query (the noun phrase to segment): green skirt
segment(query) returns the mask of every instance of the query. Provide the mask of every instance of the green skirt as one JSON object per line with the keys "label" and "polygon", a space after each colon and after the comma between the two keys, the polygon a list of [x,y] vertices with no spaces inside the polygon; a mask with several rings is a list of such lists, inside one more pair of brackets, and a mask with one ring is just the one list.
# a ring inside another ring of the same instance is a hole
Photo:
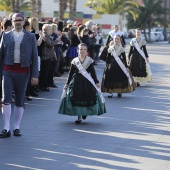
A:
{"label": "green skirt", "polygon": [[74,116],[82,116],[97,115],[101,115],[105,113],[106,113],[106,109],[105,104],[102,103],[99,95],[97,91],[97,101],[95,105],[94,106],[84,107],[77,106],[73,106],[70,101],[70,91],[69,86],[66,91],[66,97],[62,99],[59,109],[58,113],[60,114]]}

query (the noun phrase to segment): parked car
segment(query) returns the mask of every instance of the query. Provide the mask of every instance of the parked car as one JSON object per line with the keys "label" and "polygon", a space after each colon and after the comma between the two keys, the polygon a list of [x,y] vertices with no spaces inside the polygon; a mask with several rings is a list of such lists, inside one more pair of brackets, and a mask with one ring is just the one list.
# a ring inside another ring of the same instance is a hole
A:
{"label": "parked car", "polygon": [[[152,31],[150,36],[152,37],[150,37],[152,42],[155,42],[156,41],[156,37],[154,33]],[[145,37],[143,32],[141,35],[142,39],[144,39],[145,41]],[[148,40],[149,36],[149,35],[147,31],[146,36]]]}
{"label": "parked car", "polygon": [[165,29],[160,27],[157,27],[152,29],[153,31],[154,32],[162,34],[160,35],[159,36],[159,40],[157,41],[163,41],[168,39],[169,38],[168,27],[165,31]]}
{"label": "parked car", "polygon": [[162,32],[152,32],[155,34],[156,40],[157,41],[164,41],[164,34],[163,36]]}
{"label": "parked car", "polygon": [[135,29],[132,29],[128,30],[128,38],[134,38],[135,36]]}

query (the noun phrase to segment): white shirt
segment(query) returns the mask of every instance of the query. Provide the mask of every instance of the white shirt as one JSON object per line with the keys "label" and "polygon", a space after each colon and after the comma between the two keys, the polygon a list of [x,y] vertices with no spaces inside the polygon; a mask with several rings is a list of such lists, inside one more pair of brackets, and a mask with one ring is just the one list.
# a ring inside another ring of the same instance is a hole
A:
{"label": "white shirt", "polygon": [[14,43],[15,41],[14,46],[14,63],[20,63],[20,47],[24,34],[24,32],[22,31],[18,32],[14,30],[13,29],[14,37]]}

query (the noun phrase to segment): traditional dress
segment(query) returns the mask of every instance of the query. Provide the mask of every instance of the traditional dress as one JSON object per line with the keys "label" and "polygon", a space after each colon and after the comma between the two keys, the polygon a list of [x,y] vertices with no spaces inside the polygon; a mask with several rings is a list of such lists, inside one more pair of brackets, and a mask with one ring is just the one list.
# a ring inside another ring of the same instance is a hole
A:
{"label": "traditional dress", "polygon": [[146,48],[146,41],[142,39],[136,40],[138,39],[134,38],[130,41],[130,51],[128,56],[129,60],[129,69],[130,69],[133,76],[135,82],[148,82],[152,80],[152,75],[149,64],[146,60],[147,57],[148,59],[148,54]]}
{"label": "traditional dress", "polygon": [[126,57],[124,48],[120,45],[119,45],[117,49],[116,49],[114,45],[109,47],[108,52],[106,63],[106,65],[103,76],[102,81],[102,86],[101,88],[102,92],[115,93],[126,93],[131,92],[135,90],[135,84],[133,80],[132,76],[130,72],[127,68],[128,68],[126,60]]}
{"label": "traditional dress", "polygon": [[107,46],[111,40],[112,41],[115,35],[119,35],[120,37],[121,43],[123,47],[126,45],[123,34],[124,33],[119,30],[118,31],[113,30],[111,31],[110,31],[106,42]]}
{"label": "traditional dress", "polygon": [[89,57],[85,57],[84,61],[81,63],[78,57],[77,57],[71,61],[71,67],[67,82],[68,87],[67,87],[66,91],[66,95],[62,100],[58,113],[61,114],[69,115],[74,116],[79,116],[96,115],[100,115],[106,113],[105,105],[102,101],[100,95],[97,91],[94,85],[85,77],[81,74],[77,66],[77,63],[81,64],[81,65],[91,76],[94,81],[95,84],[100,82],[97,79],[93,64],[94,60]]}

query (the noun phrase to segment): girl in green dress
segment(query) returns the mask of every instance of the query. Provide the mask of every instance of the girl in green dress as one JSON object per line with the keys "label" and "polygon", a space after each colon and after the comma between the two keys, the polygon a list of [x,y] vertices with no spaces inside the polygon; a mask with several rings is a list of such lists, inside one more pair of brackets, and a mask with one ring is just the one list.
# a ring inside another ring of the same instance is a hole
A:
{"label": "girl in green dress", "polygon": [[82,119],[87,119],[85,118],[89,115],[100,115],[106,113],[105,105],[103,96],[102,95],[99,88],[99,81],[98,81],[94,67],[94,60],[91,58],[87,56],[87,45],[83,43],[81,43],[78,47],[78,57],[74,58],[71,63],[71,66],[67,81],[64,87],[64,89],[66,93],[61,102],[58,113],[61,114],[73,116],[78,116],[78,119],[74,122],[79,125],[82,121]]}

